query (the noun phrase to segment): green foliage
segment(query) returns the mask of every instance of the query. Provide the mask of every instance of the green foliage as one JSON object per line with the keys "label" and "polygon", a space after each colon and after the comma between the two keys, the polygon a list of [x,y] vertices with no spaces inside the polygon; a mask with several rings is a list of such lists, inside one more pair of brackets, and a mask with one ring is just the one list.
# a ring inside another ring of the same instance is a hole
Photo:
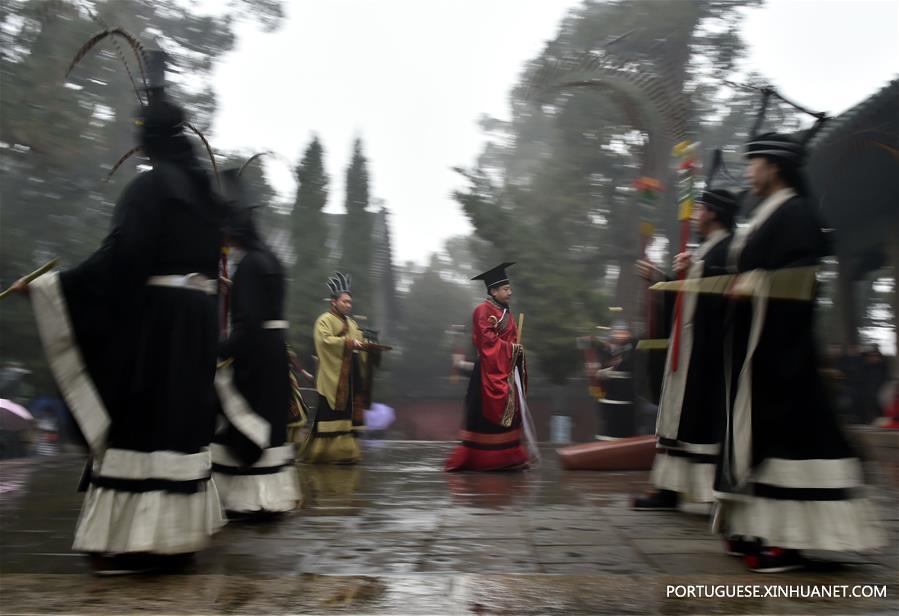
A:
{"label": "green foliage", "polygon": [[[404,317],[396,334],[397,352],[390,358],[392,367],[391,373],[392,389],[411,397],[433,395],[445,387],[452,367],[451,356],[454,351],[466,353],[471,357],[471,312],[480,297],[474,286],[453,280],[453,261],[446,256],[435,255],[427,268],[419,272],[410,272],[411,278],[408,292],[403,295]],[[451,324],[463,325],[461,334],[449,334]]]}
{"label": "green foliage", "polygon": [[[272,0],[232,2],[221,15],[197,16],[187,4],[173,0],[153,2],[122,0],[69,2],[58,0],[26,0],[0,5],[0,104],[0,285],[4,287],[55,255],[63,268],[76,264],[97,248],[107,228],[115,199],[143,160],[134,158],[124,164],[108,184],[103,181],[117,159],[134,145],[131,113],[139,104],[119,55],[125,56],[135,77],[138,69],[131,50],[122,42],[104,41],[77,65],[66,83],[63,77],[78,48],[104,24],[123,27],[149,46],[156,45],[168,51],[179,72],[172,73],[173,97],[186,106],[192,123],[203,131],[209,124],[216,105],[209,77],[214,61],[234,45],[233,25],[236,19],[257,18],[268,29],[276,27],[281,15],[280,1]],[[39,391],[49,391],[52,386],[28,304],[18,297],[0,304],[0,356],[5,361],[17,361],[35,372],[34,381]]]}
{"label": "green foliage", "polygon": [[323,209],[327,203],[329,178],[324,168],[324,151],[318,137],[314,137],[307,147],[296,171],[298,182],[297,196],[291,214],[290,227],[295,259],[290,271],[289,298],[289,310],[290,320],[295,326],[291,328],[293,340],[298,356],[304,362],[313,352],[311,326],[317,316],[328,307],[323,300],[327,295],[325,283],[332,265],[327,245],[328,230]]}
{"label": "green foliage", "polygon": [[369,317],[369,323],[378,323],[378,315],[374,313],[376,308],[371,266],[373,259],[372,215],[367,211],[370,204],[368,166],[361,139],[357,139],[354,144],[353,156],[345,174],[345,204],[346,214],[343,221],[339,270],[352,276],[354,311]]}
{"label": "green foliage", "polygon": [[[494,247],[502,259],[519,262],[511,272],[516,310],[526,312],[525,342],[540,372],[559,384],[579,366],[574,337],[594,333],[594,325],[608,325],[610,305],[624,306],[627,319],[640,321],[639,291],[632,265],[641,252],[638,230],[637,192],[631,187],[638,176],[651,175],[668,187],[654,213],[658,231],[676,243],[676,200],[672,185],[674,135],[660,127],[679,121],[693,140],[728,123],[715,135],[718,145],[739,143],[736,127],[748,112],[729,114],[722,78],[731,75],[744,52],[738,31],[742,7],[759,3],[754,0],[676,2],[634,1],[587,3],[564,21],[557,36],[526,68],[510,99],[512,118],[508,123],[486,118],[481,122],[489,140],[474,169],[464,172],[470,187],[455,194],[479,236]],[[563,86],[568,75],[590,81],[590,87]],[[611,294],[608,271],[620,271]],[[740,92],[732,96],[751,107],[751,98]],[[607,74],[600,66],[614,67],[615,75]],[[686,122],[680,122],[680,109],[687,113]]]}

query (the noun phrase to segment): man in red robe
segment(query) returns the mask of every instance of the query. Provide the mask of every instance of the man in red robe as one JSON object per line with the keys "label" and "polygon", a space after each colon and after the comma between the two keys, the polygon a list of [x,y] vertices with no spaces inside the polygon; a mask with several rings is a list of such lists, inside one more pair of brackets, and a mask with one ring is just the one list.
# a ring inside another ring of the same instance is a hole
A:
{"label": "man in red robe", "polygon": [[445,471],[467,470],[487,471],[520,469],[527,467],[529,456],[525,447],[522,416],[526,411],[527,372],[524,349],[519,343],[517,325],[508,304],[512,294],[505,268],[514,263],[504,263],[472,279],[485,281],[488,291],[488,298],[474,309],[472,339],[477,352],[465,401],[466,415],[464,428],[460,434],[461,443],[453,450],[446,463]]}

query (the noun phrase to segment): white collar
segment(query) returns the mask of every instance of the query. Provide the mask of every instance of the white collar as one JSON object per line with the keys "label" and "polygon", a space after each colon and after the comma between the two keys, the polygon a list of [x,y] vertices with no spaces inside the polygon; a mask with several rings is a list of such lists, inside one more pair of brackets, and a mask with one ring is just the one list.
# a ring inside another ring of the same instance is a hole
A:
{"label": "white collar", "polygon": [[797,195],[794,189],[788,187],[778,190],[767,197],[753,212],[748,222],[746,229],[748,229],[747,233],[751,233],[764,223],[781,205],[791,198]]}
{"label": "white collar", "polygon": [[711,232],[704,240],[694,255],[694,260],[703,258],[711,249],[721,241],[730,235],[730,231],[718,228]]}

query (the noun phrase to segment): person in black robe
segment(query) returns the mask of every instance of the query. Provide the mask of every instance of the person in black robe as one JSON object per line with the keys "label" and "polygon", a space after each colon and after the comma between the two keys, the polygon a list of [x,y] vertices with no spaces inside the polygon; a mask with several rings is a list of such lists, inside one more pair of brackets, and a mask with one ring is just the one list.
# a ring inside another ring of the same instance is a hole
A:
{"label": "person in black robe", "polygon": [[286,334],[288,325],[284,319],[285,277],[282,264],[260,236],[253,221],[252,210],[243,201],[235,172],[224,173],[224,184],[230,195],[234,211],[226,233],[236,262],[230,292],[231,334],[219,344],[219,357],[227,362],[218,369],[216,384],[222,416],[212,447],[213,476],[226,511],[241,514],[277,513],[296,509],[300,500],[299,482],[294,465],[295,455],[294,444],[287,442],[288,411],[291,400]]}
{"label": "person in black robe", "polygon": [[749,163],[746,174],[754,194],[762,199],[730,243],[729,266],[738,275],[731,291],[733,313],[728,334],[726,384],[728,395],[727,429],[715,486],[720,502],[713,526],[730,539],[730,552],[742,554],[750,571],[775,572],[802,567],[801,550],[863,551],[882,546],[885,537],[878,527],[878,517],[864,493],[862,467],[840,426],[820,375],[814,335],[814,297],[783,299],[793,290],[814,285],[815,268],[827,247],[815,205],[805,187],[801,171],[805,153],[803,145],[792,136],[772,133],[757,136],[746,146]]}
{"label": "person in black robe", "polygon": [[605,395],[597,401],[598,406],[597,411],[598,416],[596,440],[614,440],[637,435],[636,401],[637,397],[634,375],[635,365],[635,352],[637,340],[633,338],[628,327],[622,320],[613,325],[610,338],[607,346],[608,350],[602,368],[596,372],[596,376],[602,383]]}
{"label": "person in black robe", "polygon": [[883,388],[889,378],[888,366],[878,346],[870,345],[862,351],[861,384],[857,414],[859,423],[870,424],[877,420],[882,414],[880,400]]}
{"label": "person in black robe", "polygon": [[[681,498],[704,503],[714,502],[713,483],[726,410],[723,364],[723,341],[726,301],[721,294],[683,292],[680,316],[671,325],[680,329],[675,369],[674,345],[670,338],[656,430],[658,445],[651,476],[654,491],[646,496],[636,498],[633,505],[636,510],[675,510]],[[691,280],[726,274],[727,258],[737,207],[735,196],[722,188],[704,191],[698,202],[694,221],[703,241],[694,254],[682,253],[675,259],[675,273],[686,270],[686,279]],[[658,278],[657,272],[647,262],[638,262],[643,277]],[[673,298],[666,297],[666,303],[671,304]]]}
{"label": "person in black robe", "polygon": [[88,489],[75,534],[73,550],[90,553],[97,574],[129,573],[174,560],[161,557],[190,554],[207,546],[210,537],[224,522],[218,496],[212,483],[209,446],[214,431],[213,388],[218,337],[217,296],[218,258],[221,249],[224,208],[185,134],[183,111],[162,97],[157,97],[136,116],[140,142],[154,167],[131,180],[114,208],[111,229],[98,250],[84,262],[68,270],[17,283],[18,290],[30,294],[40,334],[54,376],[92,452],[92,462],[83,479]]}

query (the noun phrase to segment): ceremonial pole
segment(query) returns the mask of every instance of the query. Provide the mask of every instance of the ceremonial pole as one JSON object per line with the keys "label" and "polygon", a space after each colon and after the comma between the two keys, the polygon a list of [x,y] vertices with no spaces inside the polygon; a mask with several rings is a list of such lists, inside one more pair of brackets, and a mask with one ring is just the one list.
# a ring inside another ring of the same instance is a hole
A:
{"label": "ceremonial pole", "polygon": [[[678,172],[678,194],[680,230],[680,237],[679,254],[686,251],[690,235],[690,227],[694,201],[695,159],[694,155],[697,144],[683,141],[674,147],[674,155],[681,159]],[[676,297],[674,320],[673,342],[671,368],[673,372],[677,372],[679,361],[681,313],[683,298],[683,294],[679,292]],[[684,267],[678,274],[678,280],[684,280],[688,271]]]}
{"label": "ceremonial pole", "polygon": [[[225,285],[220,285],[222,297],[221,325],[220,328],[222,337],[227,336],[229,327],[228,323],[229,319],[229,309],[230,289]],[[228,279],[228,256],[229,248],[224,245],[221,250],[221,279]]]}
{"label": "ceremonial pole", "polygon": [[[652,209],[663,188],[661,182],[648,176],[637,178],[634,185],[640,195],[638,201],[640,221],[640,254],[642,259],[648,259],[647,253],[649,245],[655,232],[655,226],[652,220]],[[646,322],[645,335],[650,338],[654,336],[653,318],[655,311],[653,295],[648,293],[645,298],[646,306]]]}
{"label": "ceremonial pole", "polygon": [[[37,278],[55,267],[58,262],[58,258],[53,258],[51,260],[32,272],[23,277],[22,280],[27,284],[31,282]],[[9,287],[0,293],[0,301],[12,292],[12,287]]]}

